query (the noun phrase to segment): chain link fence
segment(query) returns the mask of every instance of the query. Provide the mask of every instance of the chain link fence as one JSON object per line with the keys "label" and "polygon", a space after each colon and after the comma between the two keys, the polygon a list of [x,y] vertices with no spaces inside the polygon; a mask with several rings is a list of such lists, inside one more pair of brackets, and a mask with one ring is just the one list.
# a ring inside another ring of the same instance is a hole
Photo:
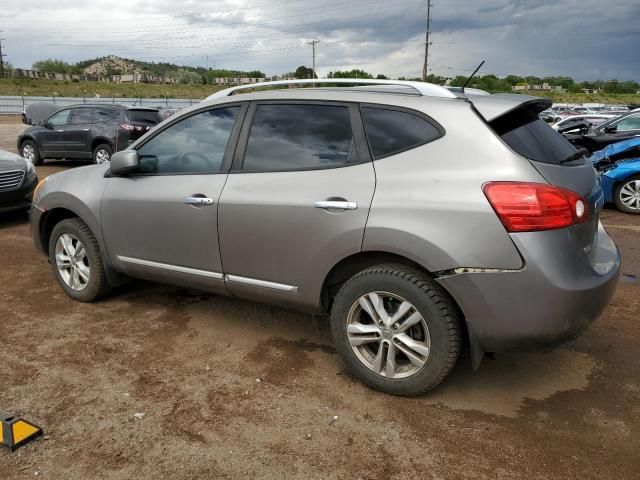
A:
{"label": "chain link fence", "polygon": [[26,105],[37,102],[49,102],[61,107],[80,104],[117,104],[129,106],[140,106],[157,108],[161,109],[170,108],[181,109],[200,102],[202,99],[184,99],[162,98],[125,98],[89,97],[25,96],[0,96],[0,115],[19,115],[23,110]]}

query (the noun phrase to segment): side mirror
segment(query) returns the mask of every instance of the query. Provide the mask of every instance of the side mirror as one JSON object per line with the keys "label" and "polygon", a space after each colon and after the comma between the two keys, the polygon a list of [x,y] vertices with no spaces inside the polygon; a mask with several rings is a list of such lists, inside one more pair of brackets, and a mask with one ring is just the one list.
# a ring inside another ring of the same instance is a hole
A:
{"label": "side mirror", "polygon": [[53,129],[53,126],[45,120],[41,120],[37,122],[38,127],[39,126],[42,126],[50,130]]}
{"label": "side mirror", "polygon": [[617,130],[617,126],[613,125],[605,127],[604,132],[607,133],[615,133]]}
{"label": "side mirror", "polygon": [[119,175],[123,176],[136,171],[139,167],[139,156],[137,150],[125,150],[113,154],[110,159],[110,167],[112,175]]}

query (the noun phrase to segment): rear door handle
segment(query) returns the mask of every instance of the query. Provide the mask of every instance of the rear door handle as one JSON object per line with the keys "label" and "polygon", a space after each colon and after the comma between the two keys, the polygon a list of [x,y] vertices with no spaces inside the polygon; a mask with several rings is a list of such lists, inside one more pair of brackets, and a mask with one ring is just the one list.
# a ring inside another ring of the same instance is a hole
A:
{"label": "rear door handle", "polygon": [[213,205],[214,203],[214,199],[206,197],[197,197],[193,196],[191,197],[187,197],[183,200],[185,204],[197,206],[206,206]]}
{"label": "rear door handle", "polygon": [[81,130],[84,132],[87,132],[91,130],[88,128],[86,128]]}
{"label": "rear door handle", "polygon": [[357,202],[341,201],[318,201],[314,203],[314,208],[327,209],[353,210],[357,209]]}

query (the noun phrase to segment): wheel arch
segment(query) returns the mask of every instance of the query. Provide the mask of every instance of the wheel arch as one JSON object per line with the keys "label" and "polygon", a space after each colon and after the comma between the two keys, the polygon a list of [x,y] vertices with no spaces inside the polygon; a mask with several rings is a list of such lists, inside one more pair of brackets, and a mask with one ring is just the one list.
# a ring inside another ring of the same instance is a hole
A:
{"label": "wheel arch", "polygon": [[57,207],[47,211],[43,214],[38,227],[40,238],[40,245],[44,253],[48,255],[49,253],[49,245],[52,232],[57,224],[66,219],[75,218],[79,218],[82,220],[81,216],[75,212],[65,207]]}
{"label": "wheel arch", "polygon": [[91,146],[91,150],[92,154],[96,147],[97,147],[102,144],[106,144],[110,146],[115,153],[115,146],[113,142],[109,139],[101,136],[102,137],[97,137],[92,140]]}
{"label": "wheel arch", "polygon": [[432,276],[434,274],[414,260],[407,257],[394,253],[382,251],[362,251],[346,257],[337,262],[328,272],[325,276],[321,291],[320,305],[325,312],[330,311],[333,299],[342,284],[358,272],[370,267],[386,263],[392,263],[401,264],[417,268]]}

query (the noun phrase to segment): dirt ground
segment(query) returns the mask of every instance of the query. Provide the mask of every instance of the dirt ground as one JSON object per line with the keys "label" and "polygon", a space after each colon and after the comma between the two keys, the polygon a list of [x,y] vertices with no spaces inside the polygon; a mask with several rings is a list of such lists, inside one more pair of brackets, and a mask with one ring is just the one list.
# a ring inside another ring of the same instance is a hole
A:
{"label": "dirt ground", "polygon": [[[623,252],[623,273],[614,298],[604,313],[579,339],[553,352],[502,356],[485,360],[476,373],[464,358],[440,388],[419,398],[396,398],[373,391],[348,376],[332,346],[326,319],[230,299],[137,281],[100,303],[83,304],[70,301],[55,282],[46,259],[32,248],[26,214],[0,217],[0,409],[20,414],[44,427],[45,436],[14,453],[0,449],[0,478],[99,479],[163,478],[180,479],[238,478],[382,479],[640,479],[640,284],[634,280],[640,273],[640,218],[606,209],[602,219]],[[13,150],[19,125],[0,125],[0,148]],[[38,167],[41,177],[70,166],[62,162]]]}

